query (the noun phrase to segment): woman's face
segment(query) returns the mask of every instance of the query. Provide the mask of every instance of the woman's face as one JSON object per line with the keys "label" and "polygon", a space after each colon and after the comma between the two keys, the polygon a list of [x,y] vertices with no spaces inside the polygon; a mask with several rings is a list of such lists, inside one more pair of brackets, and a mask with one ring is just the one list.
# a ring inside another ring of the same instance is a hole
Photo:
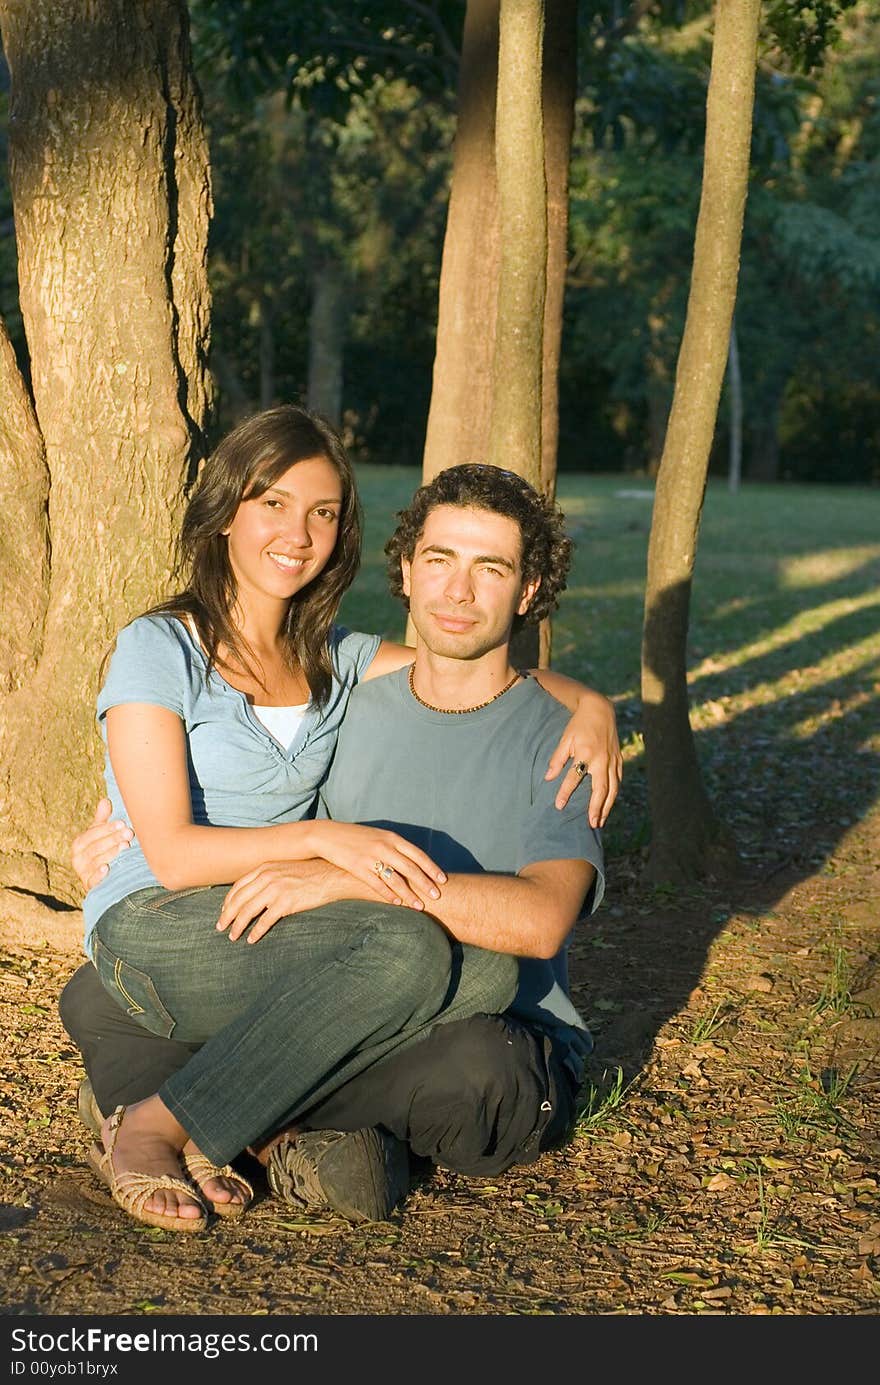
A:
{"label": "woman's face", "polygon": [[295,463],[261,495],[241,502],[227,531],[229,560],[237,583],[239,601],[250,596],[286,603],[320,574],[335,549],[343,500],[341,478],[332,463],[321,455]]}

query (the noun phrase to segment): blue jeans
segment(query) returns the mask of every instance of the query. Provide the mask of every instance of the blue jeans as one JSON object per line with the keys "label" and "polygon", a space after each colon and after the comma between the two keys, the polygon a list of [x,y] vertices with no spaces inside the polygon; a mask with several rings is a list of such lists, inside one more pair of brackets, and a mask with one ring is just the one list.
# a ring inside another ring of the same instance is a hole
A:
{"label": "blue jeans", "polygon": [[189,1062],[162,1085],[158,1094],[206,1155],[224,1164],[268,1131],[282,1126],[392,1051],[422,1038],[433,1024],[505,1009],[517,989],[518,969],[515,958],[451,942],[437,924],[417,910],[346,900],[280,920],[256,945],[231,940],[214,927],[228,887],[216,886],[170,892],[157,888],[137,892],[110,908],[100,919],[95,936],[95,964],[105,988],[151,1033],[203,1044]]}

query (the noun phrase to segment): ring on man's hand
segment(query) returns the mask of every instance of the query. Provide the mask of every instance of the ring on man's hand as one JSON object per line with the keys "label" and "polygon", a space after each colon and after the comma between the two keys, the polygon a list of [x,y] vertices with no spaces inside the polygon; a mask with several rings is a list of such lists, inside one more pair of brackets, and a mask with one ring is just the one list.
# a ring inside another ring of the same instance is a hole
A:
{"label": "ring on man's hand", "polygon": [[574,768],[579,777],[582,777],[587,773],[587,763],[581,760],[575,763]]}

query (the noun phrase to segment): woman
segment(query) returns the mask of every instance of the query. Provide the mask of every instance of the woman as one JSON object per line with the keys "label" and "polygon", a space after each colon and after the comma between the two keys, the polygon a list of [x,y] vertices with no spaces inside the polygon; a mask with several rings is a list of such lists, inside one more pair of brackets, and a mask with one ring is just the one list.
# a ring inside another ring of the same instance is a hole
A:
{"label": "woman", "polygon": [[[417,912],[440,894],[445,878],[431,859],[394,832],[311,819],[315,793],[331,757],[352,684],[401,667],[413,651],[333,627],[338,604],[357,570],[360,542],[359,508],[351,469],[338,437],[326,422],[288,405],[240,424],[209,459],[185,514],[181,545],[189,580],[180,595],[136,620],[121,633],[97,707],[108,748],[106,775],[110,802],[128,820],[136,836],[85,901],[86,947],[103,981],[151,1031],[203,1042],[230,1022],[275,1024],[275,1037],[297,1035],[293,1088],[306,1094],[324,1073],[420,1032],[445,1003],[449,974],[448,942],[434,923],[390,906],[356,928],[344,901],[332,918],[269,933],[257,948],[233,949],[215,927],[224,890],[211,890],[270,859],[304,860],[321,856],[369,886],[385,905],[405,904]],[[142,1119],[141,1105],[104,1123],[105,1152],[92,1157],[122,1207],[149,1224],[194,1231],[205,1226],[206,1200],[221,1214],[243,1211],[251,1193],[244,1179],[200,1154],[176,1118],[172,1077]],[[311,978],[327,968],[379,967],[388,983],[389,951],[401,961],[380,1014],[362,976],[362,992],[374,1002],[346,1008],[349,1048],[340,1052],[315,1037],[326,996]],[[455,997],[461,1013],[504,1009],[516,983],[509,959],[476,949]],[[561,764],[579,745],[570,727],[553,758]],[[540,674],[549,692],[570,691],[568,680]],[[177,1154],[199,1191],[179,1177]]]}

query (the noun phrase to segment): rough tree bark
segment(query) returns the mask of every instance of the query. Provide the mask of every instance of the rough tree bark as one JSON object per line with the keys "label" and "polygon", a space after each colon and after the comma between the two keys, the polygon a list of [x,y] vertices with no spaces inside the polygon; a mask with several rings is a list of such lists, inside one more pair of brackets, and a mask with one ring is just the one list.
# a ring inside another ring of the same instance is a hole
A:
{"label": "rough tree bark", "polygon": [[18,892],[4,895],[4,912],[35,898],[70,905],[82,894],[68,866],[70,837],[92,812],[99,785],[100,747],[93,716],[100,664],[119,626],[166,589],[185,486],[199,457],[210,384],[205,365],[209,315],[206,257],[210,194],[206,141],[191,71],[186,7],[176,0],[0,0],[0,30],[11,75],[10,172],[19,260],[20,299],[31,364],[33,407],[4,334],[0,342],[0,454],[14,522],[2,552],[4,628],[0,746],[0,883]]}
{"label": "rough tree bark", "polygon": [[673,881],[728,871],[736,863],[732,838],[716,817],[703,784],[688,714],[686,648],[690,596],[700,517],[733,316],[748,177],[760,0],[717,0],[708,99],[703,181],[687,315],[677,366],[674,396],[656,488],[648,555],[642,658],[642,703],[652,835],[648,871],[653,879]]}

